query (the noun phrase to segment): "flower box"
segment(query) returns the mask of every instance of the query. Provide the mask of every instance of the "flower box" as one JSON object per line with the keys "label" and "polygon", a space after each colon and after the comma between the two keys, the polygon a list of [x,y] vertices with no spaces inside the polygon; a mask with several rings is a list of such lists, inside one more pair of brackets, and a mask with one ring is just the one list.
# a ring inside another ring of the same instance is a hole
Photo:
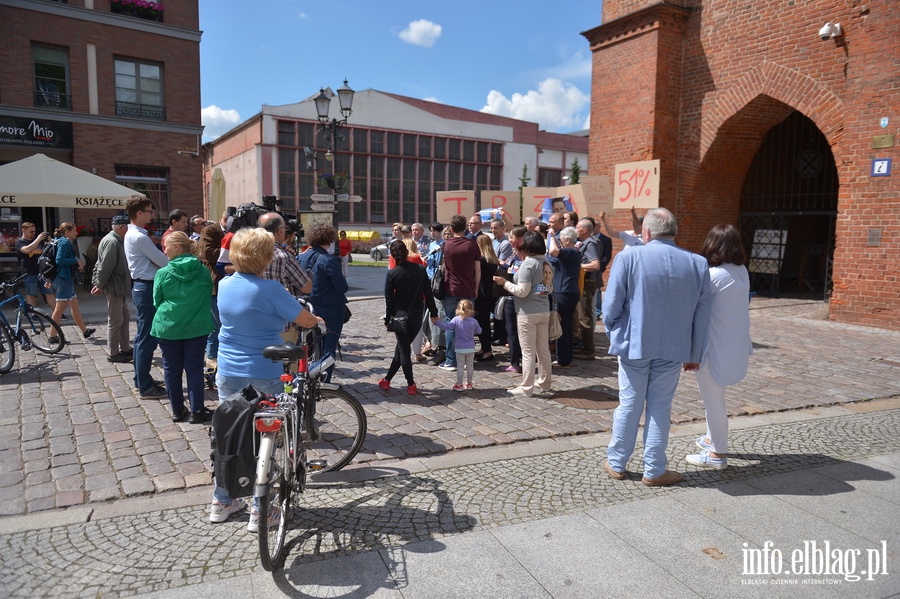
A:
{"label": "flower box", "polygon": [[159,22],[163,22],[163,5],[159,3],[146,0],[112,0],[111,5],[111,12]]}

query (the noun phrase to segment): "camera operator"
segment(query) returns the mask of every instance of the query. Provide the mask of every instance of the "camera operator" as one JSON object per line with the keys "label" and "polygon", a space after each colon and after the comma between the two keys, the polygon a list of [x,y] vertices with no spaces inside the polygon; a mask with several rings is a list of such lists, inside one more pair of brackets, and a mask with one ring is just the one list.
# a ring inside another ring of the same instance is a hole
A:
{"label": "camera operator", "polygon": [[21,266],[22,272],[25,276],[24,283],[26,299],[31,306],[36,307],[36,299],[39,294],[43,294],[48,305],[52,309],[55,305],[55,298],[52,288],[43,288],[39,279],[38,259],[43,248],[44,242],[50,238],[50,234],[45,231],[36,236],[36,226],[30,222],[23,222],[21,226],[21,236],[15,241],[15,251]]}

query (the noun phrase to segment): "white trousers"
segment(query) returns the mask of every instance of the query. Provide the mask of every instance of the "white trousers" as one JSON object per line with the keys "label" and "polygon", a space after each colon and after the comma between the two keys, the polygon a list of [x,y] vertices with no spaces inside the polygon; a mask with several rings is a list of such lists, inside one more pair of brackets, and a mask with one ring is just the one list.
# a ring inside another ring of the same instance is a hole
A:
{"label": "white trousers", "polygon": [[718,384],[712,376],[707,367],[701,366],[696,375],[699,391],[703,401],[707,420],[707,436],[710,440],[714,452],[718,454],[727,454],[729,450],[728,445],[728,420],[725,402],[725,394],[726,386]]}

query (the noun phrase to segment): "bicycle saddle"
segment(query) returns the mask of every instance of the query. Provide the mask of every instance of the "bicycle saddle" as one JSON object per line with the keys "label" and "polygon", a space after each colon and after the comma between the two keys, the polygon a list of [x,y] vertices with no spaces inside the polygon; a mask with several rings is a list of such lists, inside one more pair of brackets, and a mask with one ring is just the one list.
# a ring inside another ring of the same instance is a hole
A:
{"label": "bicycle saddle", "polygon": [[285,343],[285,344],[273,346],[268,346],[263,349],[263,356],[273,361],[290,360],[297,360],[304,356],[304,348],[290,343]]}

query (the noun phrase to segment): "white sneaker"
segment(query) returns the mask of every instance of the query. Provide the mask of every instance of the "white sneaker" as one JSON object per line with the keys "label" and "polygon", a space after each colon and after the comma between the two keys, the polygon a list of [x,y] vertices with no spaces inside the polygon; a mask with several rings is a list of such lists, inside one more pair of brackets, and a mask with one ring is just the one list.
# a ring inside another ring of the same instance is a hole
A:
{"label": "white sneaker", "polygon": [[210,516],[210,523],[216,523],[225,522],[231,515],[244,509],[247,505],[245,498],[237,498],[225,503],[221,503],[217,501],[213,501],[211,505]]}
{"label": "white sneaker", "polygon": [[713,449],[711,443],[712,442],[707,441],[707,437],[704,435],[702,435],[696,439],[695,443],[697,447],[704,451],[710,451]]}
{"label": "white sneaker", "polygon": [[[258,509],[251,507],[250,514],[250,518],[248,523],[247,530],[252,533],[257,533],[259,530],[259,525],[260,515]],[[268,528],[270,529],[276,527],[280,520],[280,510],[274,509],[269,511],[268,520]]]}
{"label": "white sneaker", "polygon": [[727,468],[727,458],[715,458],[710,455],[709,451],[704,450],[697,454],[686,455],[686,461],[689,463],[699,467],[722,470]]}
{"label": "white sneaker", "polygon": [[515,387],[515,388],[508,390],[507,393],[514,396],[529,396],[522,387]]}

